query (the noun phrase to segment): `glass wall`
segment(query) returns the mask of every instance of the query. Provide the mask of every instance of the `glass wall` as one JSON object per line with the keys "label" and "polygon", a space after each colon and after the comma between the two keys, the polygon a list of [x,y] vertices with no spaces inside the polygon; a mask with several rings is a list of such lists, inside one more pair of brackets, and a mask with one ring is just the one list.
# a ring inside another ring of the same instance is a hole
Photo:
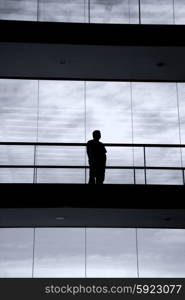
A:
{"label": "glass wall", "polygon": [[[101,130],[102,135],[101,142],[110,144],[115,143],[118,147],[107,145],[107,166],[105,183],[130,184],[183,184],[182,170],[174,169],[184,167],[184,148],[172,147],[160,147],[161,144],[168,145],[178,145],[185,144],[185,126],[184,122],[185,116],[184,98],[185,94],[185,83],[122,82],[74,81],[15,80],[7,79],[0,79],[0,97],[1,111],[0,126],[0,142],[16,142],[71,143],[85,143],[92,138],[92,132],[96,129]],[[59,146],[55,144],[51,146],[44,145],[35,147],[34,145],[0,145],[0,182],[57,183],[84,183],[88,181],[88,169],[85,173],[84,166],[88,165],[86,150],[85,146],[78,146],[72,145]],[[145,160],[143,146],[130,147],[134,144],[151,145],[145,148]],[[144,164],[152,169],[147,169],[144,175]],[[122,148],[120,144],[131,144]],[[23,168],[10,168],[16,165]],[[164,167],[173,169],[154,169]],[[128,169],[120,169],[115,167],[125,167]],[[134,171],[133,167],[141,167]],[[38,168],[34,169],[35,164]]]}
{"label": "glass wall", "polygon": [[[141,0],[141,20],[142,24],[174,24],[174,19],[175,9],[174,5],[173,0]],[[182,6],[184,6],[183,3]]]}
{"label": "glass wall", "polygon": [[1,228],[0,231],[0,277],[32,277],[33,258],[34,234],[33,236],[34,230],[31,228],[23,228],[19,229],[15,228]]}
{"label": "glass wall", "polygon": [[[84,82],[82,81],[39,81],[38,129],[37,136],[37,141],[42,142],[81,143],[85,143],[85,123]],[[37,150],[36,161],[37,165],[61,165],[85,165],[85,147],[38,147]],[[85,174],[84,169],[40,169],[37,170],[37,182],[40,183],[85,183]]]}
{"label": "glass wall", "polygon": [[185,277],[185,255],[183,250],[185,243],[185,230],[171,229],[173,230],[165,229],[139,229],[138,232],[139,265],[140,275],[142,277]]}
{"label": "glass wall", "polygon": [[38,20],[41,21],[62,22],[78,22],[82,23],[86,22],[88,17],[87,14],[88,13],[87,6],[88,1],[80,0],[52,0],[54,1],[46,0],[37,0],[38,2]]}
{"label": "glass wall", "polygon": [[[0,112],[1,116],[0,121],[0,142],[35,142],[37,131],[37,118],[38,96],[38,82],[29,80],[4,80],[0,79]],[[34,146],[12,146],[0,145],[0,165],[34,165]],[[0,168],[0,182],[5,183],[33,183],[33,168],[26,169],[26,168],[18,169]]]}
{"label": "glass wall", "polygon": [[37,21],[38,5],[38,0],[0,0],[0,19],[5,20],[20,20]]}
{"label": "glass wall", "polygon": [[[179,110],[181,111],[178,101],[178,85],[175,83],[154,83],[147,82],[143,83],[132,83],[133,126],[133,137],[134,143],[155,144],[180,144],[181,142],[180,126],[179,121]],[[147,166],[176,167],[182,167],[182,157],[180,148],[159,148],[146,148],[146,162]],[[164,184],[166,183],[171,184],[183,184],[182,177],[182,170],[147,170],[147,184]],[[143,177],[143,173],[137,175]],[[139,182],[143,182],[140,178]],[[136,160],[139,160],[138,156]]]}
{"label": "glass wall", "polygon": [[136,244],[136,240],[135,229],[124,229],[114,228],[88,228],[87,231],[86,259],[87,267],[87,277],[137,277],[137,265]]}
{"label": "glass wall", "polygon": [[90,1],[89,10],[90,14],[89,19],[90,23],[117,23],[122,24],[139,23],[139,4],[138,0],[110,0],[106,1],[102,0],[92,0]]}
{"label": "glass wall", "polygon": [[62,22],[98,23],[129,24],[185,24],[185,4],[184,0],[55,0],[51,1],[47,0],[0,0],[0,19],[9,20],[24,20],[39,21]]}
{"label": "glass wall", "polygon": [[35,246],[34,269],[34,277],[84,277],[85,271],[85,240],[84,229],[76,228],[37,228],[35,236]]}
{"label": "glass wall", "polygon": [[126,277],[185,277],[185,229],[153,229],[115,228],[15,228],[0,228],[0,278],[21,277],[46,277],[50,278],[59,277]]}

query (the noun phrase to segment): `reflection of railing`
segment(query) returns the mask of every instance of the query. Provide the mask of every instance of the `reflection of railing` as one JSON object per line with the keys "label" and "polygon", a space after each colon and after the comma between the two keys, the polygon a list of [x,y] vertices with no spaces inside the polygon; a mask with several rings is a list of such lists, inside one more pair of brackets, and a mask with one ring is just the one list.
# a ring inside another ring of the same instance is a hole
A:
{"label": "reflection of railing", "polygon": [[[179,149],[185,148],[185,144],[135,144],[107,143],[103,143],[107,147],[131,147],[132,149],[137,148],[143,148],[143,166],[137,166],[134,165],[130,166],[106,166],[106,169],[133,169],[134,173],[134,184],[136,183],[135,172],[136,169],[144,170],[144,184],[147,184],[147,170],[182,170],[182,175],[183,183],[185,186],[185,178],[184,173],[185,167],[182,166],[182,152],[181,155],[181,167],[168,166],[164,167],[160,166],[147,166],[146,148],[181,148]],[[50,147],[64,147],[68,146],[73,147],[84,147],[88,144],[84,143],[59,143],[29,142],[0,142],[0,146],[4,145],[9,146],[34,146],[34,153],[36,153],[36,149],[41,146]],[[61,169],[63,168],[68,169],[88,169],[90,166],[68,165],[42,165],[38,164],[38,165],[34,163],[34,165],[20,165],[22,164],[16,165],[17,164],[10,165],[0,164],[0,168],[30,168],[35,169],[39,168],[40,169],[44,168]]]}

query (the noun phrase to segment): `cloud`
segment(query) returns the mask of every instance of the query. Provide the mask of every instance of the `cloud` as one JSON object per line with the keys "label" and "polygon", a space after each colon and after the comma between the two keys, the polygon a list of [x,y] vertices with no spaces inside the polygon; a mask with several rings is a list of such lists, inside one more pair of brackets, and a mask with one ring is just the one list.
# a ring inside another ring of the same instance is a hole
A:
{"label": "cloud", "polygon": [[[34,277],[81,277],[85,276],[85,233],[84,228],[36,228],[35,250],[34,273]],[[111,228],[88,228],[86,231],[86,269],[88,277],[137,277],[136,249],[136,234],[135,229]],[[138,237],[139,271],[140,277],[185,277],[185,255],[184,251],[185,241],[185,229],[138,229]],[[31,277],[32,272],[33,244],[33,228],[21,229],[23,228],[0,228],[0,277]]]}
{"label": "cloud", "polygon": [[[0,79],[0,85],[1,94],[0,99],[1,103],[0,120],[0,141],[37,141],[37,116],[38,118],[38,141],[49,142],[85,142],[85,113],[86,115],[86,140],[91,139],[93,130],[97,128],[102,131],[102,142],[117,143],[132,143],[132,116],[133,118],[133,135],[135,143],[180,143],[176,83],[132,83],[132,107],[133,117],[131,113],[131,87],[129,82],[86,82],[86,99],[84,95],[84,81],[39,81],[39,99],[38,95],[38,82],[30,80],[6,80]],[[175,165],[180,166],[181,154],[175,148],[172,152],[168,149],[149,149],[147,153],[147,163],[157,165]],[[108,147],[108,163],[119,165],[129,164],[133,166],[133,154],[132,149],[124,149],[117,151]],[[50,154],[50,148],[44,152],[46,163],[49,157],[52,164],[62,164],[64,158],[70,163],[74,162],[80,165],[84,163],[78,154],[75,159],[68,150],[61,151],[61,156],[53,149],[53,158]],[[159,174],[161,182],[173,182],[178,172],[148,171],[149,181],[156,180]],[[183,122],[185,110],[183,99],[185,90],[184,85],[179,84],[179,97],[181,128],[181,135],[184,136],[185,132]],[[15,162],[22,154],[18,149],[14,152],[7,148],[3,155],[5,160],[10,163]],[[125,178],[125,171],[107,171],[107,183],[112,178],[113,182],[119,181],[121,184],[121,178]],[[142,150],[138,157],[135,149],[135,163],[142,165]],[[55,180],[64,180],[60,172],[55,170]],[[82,178],[76,176],[74,171],[74,177],[81,181],[85,177],[82,169],[78,174]],[[42,180],[53,180],[54,176],[53,169],[50,177],[48,169],[48,177]],[[33,147],[28,149],[30,160],[33,155]],[[132,184],[133,180],[132,172],[127,177]],[[43,161],[40,153],[37,163]],[[44,173],[39,169],[39,176]],[[29,155],[25,153],[25,159]],[[86,100],[86,111],[85,108],[85,98]]]}

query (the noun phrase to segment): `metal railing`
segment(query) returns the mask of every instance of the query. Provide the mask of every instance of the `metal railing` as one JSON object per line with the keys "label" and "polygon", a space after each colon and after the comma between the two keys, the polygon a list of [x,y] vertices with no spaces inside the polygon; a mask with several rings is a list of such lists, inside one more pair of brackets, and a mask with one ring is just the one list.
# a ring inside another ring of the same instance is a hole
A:
{"label": "metal railing", "polygon": [[[138,165],[115,166],[106,166],[106,169],[132,169],[134,172],[134,184],[136,184],[135,171],[138,170],[144,170],[144,184],[147,184],[147,170],[178,170],[182,171],[182,181],[185,186],[185,179],[184,172],[185,168],[182,163],[182,149],[185,148],[185,144],[135,144],[129,143],[125,144],[119,143],[104,143],[104,147],[122,147],[124,148],[129,147],[133,149],[138,148],[143,148],[143,165],[138,166]],[[181,149],[181,167],[167,166],[147,166],[146,148],[177,148]],[[87,143],[57,143],[49,142],[51,143],[39,142],[0,142],[0,146],[34,146],[34,157],[38,147],[67,147],[65,146],[72,147],[86,147]],[[85,165],[42,165],[34,163],[33,165],[9,164],[0,164],[0,168],[25,168],[42,169],[46,168],[59,169],[65,168],[66,169],[89,169],[89,166]]]}

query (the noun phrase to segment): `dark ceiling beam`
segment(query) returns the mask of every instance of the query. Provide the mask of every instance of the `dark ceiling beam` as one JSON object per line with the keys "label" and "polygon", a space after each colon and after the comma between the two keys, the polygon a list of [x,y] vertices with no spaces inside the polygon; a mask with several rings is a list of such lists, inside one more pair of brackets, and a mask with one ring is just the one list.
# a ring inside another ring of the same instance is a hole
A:
{"label": "dark ceiling beam", "polygon": [[12,42],[35,43],[61,44],[98,45],[133,46],[185,46],[185,39],[183,38],[185,34],[185,25],[156,25],[114,24],[100,24],[78,23],[67,23],[45,22],[20,21],[0,20],[0,42]]}

